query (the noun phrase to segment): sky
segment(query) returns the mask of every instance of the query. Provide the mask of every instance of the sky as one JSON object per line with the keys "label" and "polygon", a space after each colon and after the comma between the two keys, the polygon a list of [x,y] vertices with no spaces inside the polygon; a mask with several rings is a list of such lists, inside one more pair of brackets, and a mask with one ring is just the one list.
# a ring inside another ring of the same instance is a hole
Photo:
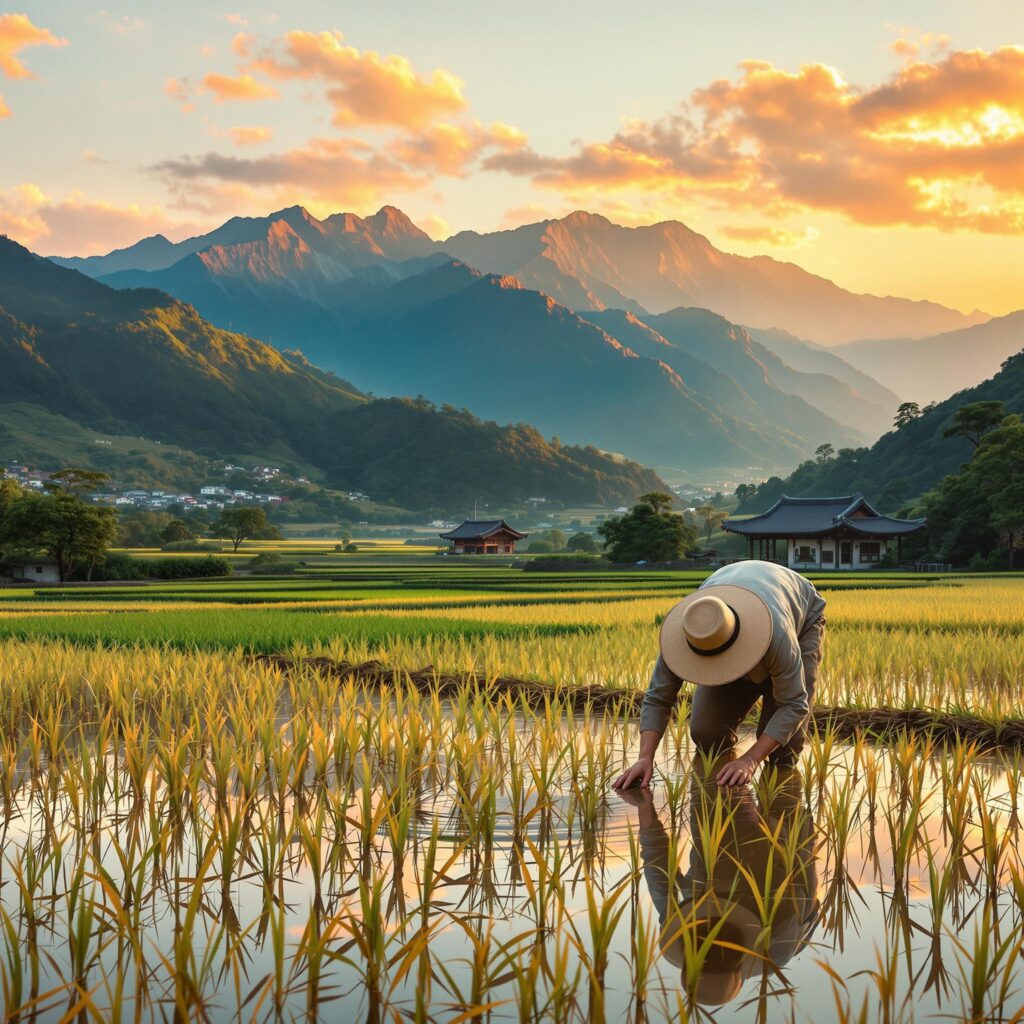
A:
{"label": "sky", "polygon": [[679,219],[726,251],[789,260],[855,291],[899,295],[998,314],[1024,307],[1024,4],[1007,0],[862,1],[856,4],[754,0],[621,2],[564,0],[497,5],[468,0],[228,2],[92,4],[84,0],[49,0],[6,8],[0,2],[0,229],[41,254],[82,255],[108,251],[158,231],[175,240],[216,226],[232,215],[258,215],[299,203],[318,216],[346,210],[365,216],[387,203],[399,207],[436,239],[462,229],[496,231],[586,208],[629,226]]}

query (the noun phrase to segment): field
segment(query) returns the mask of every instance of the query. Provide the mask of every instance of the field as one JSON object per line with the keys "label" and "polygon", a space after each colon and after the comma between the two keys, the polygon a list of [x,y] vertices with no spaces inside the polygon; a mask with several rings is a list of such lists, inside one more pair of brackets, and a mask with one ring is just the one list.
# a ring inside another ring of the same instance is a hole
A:
{"label": "field", "polygon": [[[794,773],[765,772],[751,789],[719,791],[687,738],[685,700],[664,739],[652,797],[613,795],[608,786],[636,751],[634,692],[647,683],[662,615],[703,577],[698,573],[538,573],[413,557],[388,565],[326,553],[293,576],[0,591],[0,648],[6,689],[0,743],[3,856],[0,892],[0,976],[8,1019],[503,1020],[1017,1020],[1024,1019],[1024,866],[1019,849],[1024,657],[1024,581],[1009,576],[825,575],[816,581],[827,601],[828,635],[816,700],[823,710],[859,709],[869,727],[852,732],[820,716]],[[898,727],[904,711],[923,712],[913,730]]]}

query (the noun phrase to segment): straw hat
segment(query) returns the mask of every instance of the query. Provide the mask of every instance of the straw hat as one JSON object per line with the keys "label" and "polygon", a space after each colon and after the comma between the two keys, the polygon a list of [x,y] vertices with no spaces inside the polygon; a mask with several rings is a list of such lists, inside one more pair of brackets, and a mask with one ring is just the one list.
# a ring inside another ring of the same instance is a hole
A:
{"label": "straw hat", "polygon": [[668,668],[680,678],[702,685],[720,685],[742,678],[759,663],[767,651],[772,637],[772,619],[768,607],[760,597],[745,587],[729,584],[703,586],[676,604],[663,621],[660,633],[661,655]]}

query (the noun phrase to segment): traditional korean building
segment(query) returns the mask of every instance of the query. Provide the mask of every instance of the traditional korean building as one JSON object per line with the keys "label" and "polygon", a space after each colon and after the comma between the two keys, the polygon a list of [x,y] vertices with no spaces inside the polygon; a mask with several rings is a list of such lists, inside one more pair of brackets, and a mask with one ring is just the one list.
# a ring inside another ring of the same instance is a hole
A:
{"label": "traditional korean building", "polygon": [[527,534],[517,531],[503,519],[482,521],[476,520],[467,520],[453,530],[441,533],[440,537],[450,542],[449,552],[453,554],[514,554],[516,542],[524,538]]}
{"label": "traditional korean building", "polygon": [[798,498],[783,496],[766,512],[746,519],[728,519],[722,524],[724,530],[747,537],[749,544],[749,557],[776,561],[795,569],[831,569],[848,570],[875,566],[889,551],[900,560],[902,538],[926,527],[925,519],[903,520],[880,514],[867,501],[860,492],[849,496],[821,498]]}

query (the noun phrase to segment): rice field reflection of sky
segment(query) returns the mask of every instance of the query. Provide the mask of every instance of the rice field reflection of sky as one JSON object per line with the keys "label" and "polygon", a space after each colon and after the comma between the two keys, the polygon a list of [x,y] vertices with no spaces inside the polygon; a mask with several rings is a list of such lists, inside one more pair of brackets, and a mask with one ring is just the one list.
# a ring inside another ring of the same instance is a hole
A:
{"label": "rice field reflection of sky", "polygon": [[[796,773],[729,794],[702,783],[684,741],[677,758],[666,757],[652,795],[606,793],[630,727],[561,718],[557,733],[531,739],[528,723],[516,722],[500,743],[475,747],[470,736],[453,733],[451,756],[419,772],[412,792],[394,762],[368,760],[352,767],[353,787],[314,786],[314,766],[249,795],[201,788],[197,804],[151,773],[140,793],[132,789],[128,764],[114,757],[83,772],[106,771],[109,799],[103,807],[74,806],[73,794],[46,789],[52,767],[42,758],[34,787],[29,764],[16,773],[4,840],[6,864],[0,902],[18,934],[25,935],[25,908],[13,879],[31,849],[40,877],[34,903],[42,957],[40,992],[74,976],[68,941],[76,883],[94,898],[93,962],[84,975],[97,1005],[107,1006],[118,960],[132,992],[131,946],[117,940],[116,912],[134,916],[153,975],[149,995],[168,1008],[173,972],[189,958],[175,941],[187,929],[196,937],[191,971],[213,950],[203,984],[210,1019],[232,1020],[244,999],[256,1016],[303,1016],[309,1009],[311,921],[326,952],[319,989],[321,1019],[373,1017],[367,990],[367,950],[379,941],[381,1007],[412,1012],[425,955],[434,1019],[457,1018],[473,986],[474,942],[490,964],[485,995],[496,1019],[516,1019],[527,989],[554,1018],[586,1020],[595,997],[585,963],[595,952],[590,913],[605,906],[619,913],[606,940],[603,1011],[607,1019],[636,1018],[641,988],[649,1020],[678,1015],[682,1003],[727,1020],[834,1020],[835,1002],[829,971],[846,982],[852,1007],[880,1005],[870,972],[890,964],[895,1007],[907,999],[917,1021],[959,1011],[979,929],[1020,939],[1016,798],[1020,764],[963,750],[941,758],[895,747],[812,745]],[[115,894],[129,891],[116,850],[143,849],[161,828],[172,837],[142,870],[142,906],[116,908]],[[726,920],[701,972],[687,984],[684,972],[718,914]],[[655,955],[643,985],[637,977],[639,940]],[[424,916],[423,887],[431,869],[438,875]],[[218,966],[231,946],[238,953],[232,970],[221,976]],[[68,1007],[67,996],[47,1000],[54,1020]],[[931,893],[945,885],[936,932]],[[282,982],[276,984],[275,942],[283,954]],[[386,813],[402,805],[411,810],[404,824]],[[1010,962],[1008,977],[1019,988],[1024,971]],[[201,865],[209,835],[221,842]],[[427,926],[422,949],[412,941]]]}

